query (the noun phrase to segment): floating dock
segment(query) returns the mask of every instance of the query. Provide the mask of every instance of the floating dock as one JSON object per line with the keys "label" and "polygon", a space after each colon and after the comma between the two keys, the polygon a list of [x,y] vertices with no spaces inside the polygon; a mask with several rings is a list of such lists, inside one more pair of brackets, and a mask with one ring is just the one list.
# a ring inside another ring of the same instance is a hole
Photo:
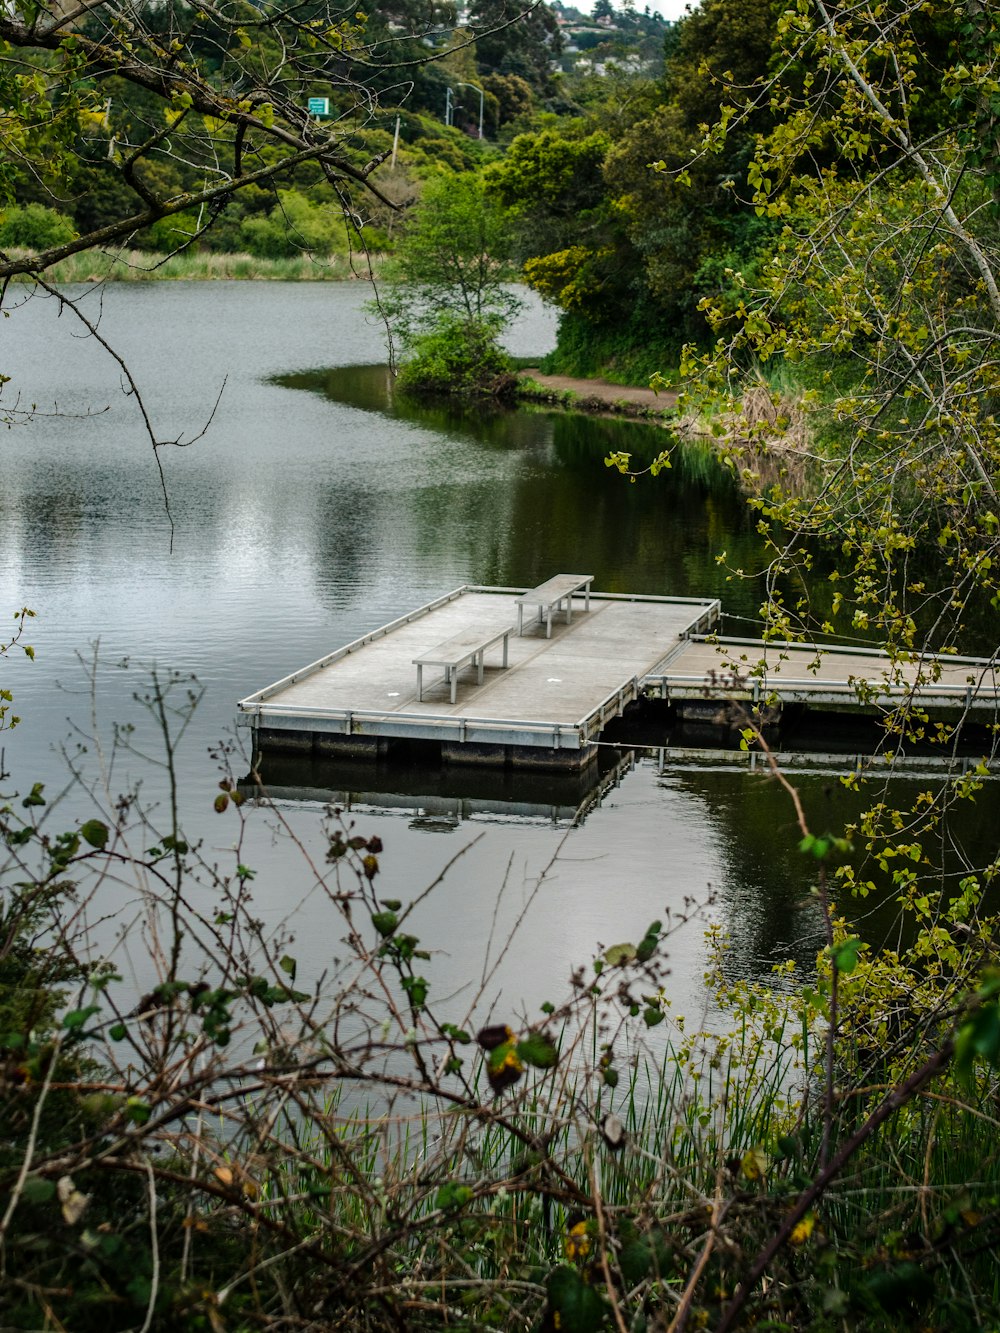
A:
{"label": "floating dock", "polygon": [[[595,593],[573,599],[571,620],[556,614],[550,626],[527,618],[522,635],[517,632],[520,589],[463,586],[240,701],[239,709],[251,718],[260,745],[360,756],[388,755],[399,741],[436,743],[444,761],[549,767],[585,764],[595,757],[595,742],[606,725],[642,694],[643,682],[687,635],[711,631],[721,611],[717,599],[673,598]],[[504,667],[500,644],[453,677],[432,679],[425,668],[418,697],[417,662],[434,656],[434,649],[477,631],[487,640],[489,628],[510,627]]]}
{"label": "floating dock", "polygon": [[[589,582],[549,617],[527,618],[520,633],[526,589],[463,586],[241,700],[238,706],[254,728],[256,748],[379,762],[417,753],[430,762],[563,770],[581,768],[595,760],[601,734],[637,700],[664,700],[679,716],[719,727],[735,726],[736,704],[765,710],[772,725],[786,707],[822,708],[871,714],[909,697],[916,705],[992,723],[1000,712],[1000,660],[950,656],[895,662],[878,650],[837,645],[811,646],[726,637],[713,633],[722,614],[718,600],[589,592]],[[565,580],[588,581],[590,576],[561,575],[543,588]]]}

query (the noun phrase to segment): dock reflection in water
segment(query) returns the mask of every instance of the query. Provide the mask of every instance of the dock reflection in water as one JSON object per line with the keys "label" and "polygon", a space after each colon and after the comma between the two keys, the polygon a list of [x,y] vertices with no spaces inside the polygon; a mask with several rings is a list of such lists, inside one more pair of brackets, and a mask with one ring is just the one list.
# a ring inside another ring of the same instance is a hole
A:
{"label": "dock reflection in water", "polygon": [[411,828],[444,833],[467,821],[541,824],[567,828],[580,825],[635,765],[634,750],[602,745],[597,762],[582,770],[562,771],[507,770],[469,766],[443,766],[430,754],[424,761],[414,746],[406,762],[350,760],[264,748],[255,760],[262,788],[249,773],[238,785],[250,797],[264,794],[272,802],[314,802],[356,813],[409,815]]}

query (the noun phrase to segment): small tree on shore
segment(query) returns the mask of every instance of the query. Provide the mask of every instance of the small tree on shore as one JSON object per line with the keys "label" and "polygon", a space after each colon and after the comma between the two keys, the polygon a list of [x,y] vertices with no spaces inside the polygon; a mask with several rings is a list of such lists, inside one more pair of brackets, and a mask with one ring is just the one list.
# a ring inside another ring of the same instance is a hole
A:
{"label": "small tree on shore", "polygon": [[381,304],[409,359],[403,378],[409,388],[441,391],[445,386],[435,368],[446,362],[458,373],[451,385],[452,392],[495,391],[499,377],[507,382],[512,365],[498,343],[502,332],[523,305],[510,284],[516,273],[511,262],[508,233],[500,209],[488,199],[479,176],[470,174],[440,178],[427,187],[400,247],[392,284]]}

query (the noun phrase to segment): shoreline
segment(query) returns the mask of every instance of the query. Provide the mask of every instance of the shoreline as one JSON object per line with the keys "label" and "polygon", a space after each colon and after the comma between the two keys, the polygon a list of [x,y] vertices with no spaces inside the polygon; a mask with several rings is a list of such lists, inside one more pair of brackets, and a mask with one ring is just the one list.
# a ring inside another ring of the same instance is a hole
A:
{"label": "shoreline", "polygon": [[[198,282],[370,282],[378,279],[378,262],[385,257],[373,254],[371,272],[358,271],[347,256],[337,255],[320,262],[303,256],[283,259],[265,259],[243,253],[203,253],[163,257],[150,252],[130,250],[114,253],[87,251],[54,265],[46,277],[58,284]],[[544,374],[535,367],[518,369],[517,399],[521,402],[554,405],[591,414],[605,413],[639,419],[674,420],[678,393],[669,390],[658,393],[647,387],[616,384],[602,377],[586,378]],[[31,275],[18,275],[14,282],[31,282]]]}
{"label": "shoreline", "polygon": [[678,393],[672,390],[657,392],[647,387],[620,385],[599,377],[589,379],[543,374],[535,368],[525,368],[518,372],[517,399],[521,401],[558,405],[572,410],[593,413],[607,413],[635,418],[668,421],[676,425],[676,408]]}

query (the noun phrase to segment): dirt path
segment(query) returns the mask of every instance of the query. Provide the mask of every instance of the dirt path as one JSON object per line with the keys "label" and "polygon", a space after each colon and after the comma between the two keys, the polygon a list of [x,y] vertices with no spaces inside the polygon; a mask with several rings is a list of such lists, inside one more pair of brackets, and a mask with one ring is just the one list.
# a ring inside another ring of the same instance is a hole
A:
{"label": "dirt path", "polygon": [[595,399],[610,404],[625,402],[655,411],[666,411],[676,406],[677,394],[672,391],[661,391],[658,395],[648,388],[617,385],[603,379],[579,379],[563,376],[543,375],[537,369],[529,368],[520,372],[522,378],[528,378],[547,389],[551,389],[555,393],[569,391],[584,399]]}

